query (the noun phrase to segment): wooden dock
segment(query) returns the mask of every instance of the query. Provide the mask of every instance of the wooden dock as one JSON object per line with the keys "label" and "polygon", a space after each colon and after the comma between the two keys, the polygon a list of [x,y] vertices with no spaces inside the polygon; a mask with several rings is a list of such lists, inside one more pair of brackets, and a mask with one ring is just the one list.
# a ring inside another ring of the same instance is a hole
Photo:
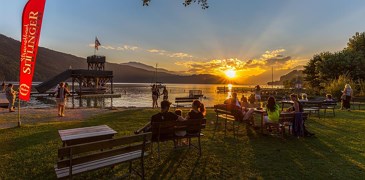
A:
{"label": "wooden dock", "polygon": [[74,97],[85,98],[120,98],[121,96],[121,94],[84,94],[82,95],[76,96]]}

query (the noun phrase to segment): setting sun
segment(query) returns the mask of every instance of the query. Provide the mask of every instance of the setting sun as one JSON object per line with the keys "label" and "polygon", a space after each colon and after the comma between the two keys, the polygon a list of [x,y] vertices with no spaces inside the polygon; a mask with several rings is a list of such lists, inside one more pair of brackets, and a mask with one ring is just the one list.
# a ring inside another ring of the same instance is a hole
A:
{"label": "setting sun", "polygon": [[229,78],[234,78],[236,75],[236,71],[235,71],[231,69],[228,69],[230,70],[225,71],[226,76]]}

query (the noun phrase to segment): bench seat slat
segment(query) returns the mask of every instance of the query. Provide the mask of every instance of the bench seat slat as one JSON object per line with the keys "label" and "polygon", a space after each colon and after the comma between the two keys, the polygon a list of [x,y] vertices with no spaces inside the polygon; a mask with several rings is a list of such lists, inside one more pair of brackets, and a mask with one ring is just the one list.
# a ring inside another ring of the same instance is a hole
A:
{"label": "bench seat slat", "polygon": [[[80,173],[98,169],[106,167],[111,166],[125,162],[140,158],[141,156],[142,150],[137,150],[139,151],[134,151],[132,152],[105,158],[99,160],[91,161],[86,163],[80,164],[73,166],[72,170],[72,174],[78,174]],[[59,169],[55,166],[55,170],[58,178],[62,178],[70,176],[69,175],[69,167],[67,167]],[[144,154],[146,157],[148,154],[146,151]]]}

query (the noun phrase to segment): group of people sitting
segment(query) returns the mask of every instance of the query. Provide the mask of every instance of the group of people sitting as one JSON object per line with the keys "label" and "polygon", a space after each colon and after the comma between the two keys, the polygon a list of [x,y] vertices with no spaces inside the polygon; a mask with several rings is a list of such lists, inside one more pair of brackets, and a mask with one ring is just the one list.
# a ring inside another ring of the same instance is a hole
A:
{"label": "group of people sitting", "polygon": [[[206,111],[204,104],[199,101],[200,100],[195,100],[193,101],[191,109],[186,116],[187,117],[183,117],[183,115],[182,110],[177,109],[175,112],[170,112],[170,107],[171,103],[167,100],[163,100],[160,104],[161,110],[160,112],[152,116],[150,122],[140,129],[136,131],[135,130],[135,134],[138,134],[142,132],[150,132],[151,130],[151,123],[155,122],[159,122],[180,121],[184,121],[190,119],[202,119],[205,117]],[[174,133],[177,136],[185,136],[187,132],[185,131],[179,131]]]}
{"label": "group of people sitting", "polygon": [[[151,123],[156,122],[182,121],[190,119],[204,119],[206,112],[205,105],[198,100],[193,101],[191,109],[184,118],[182,111],[178,109],[174,112],[170,112],[170,107],[171,103],[167,100],[163,100],[161,103],[161,108],[160,112],[156,114],[151,117],[150,122],[140,129],[134,132],[138,134],[142,132],[151,132]],[[237,93],[232,93],[232,97],[223,102],[230,107],[229,108],[237,121],[246,121],[251,122],[254,126],[254,120],[252,116],[254,112],[254,108],[249,108],[242,106],[241,102],[237,99]],[[267,101],[266,108],[266,112],[264,116],[264,123],[279,123],[279,119],[281,111],[279,106],[276,102],[275,97],[269,97]],[[306,130],[301,114],[303,111],[303,106],[300,102],[296,94],[291,94],[290,96],[292,101],[294,102],[292,107],[285,111],[290,112],[296,113],[296,118],[301,120],[296,124],[301,123],[301,132],[298,132],[298,136],[313,136],[314,134]],[[181,132],[175,132],[175,136],[185,136],[187,132],[183,131]]]}
{"label": "group of people sitting", "polygon": [[[229,105],[227,109],[229,109],[234,116],[236,121],[247,121],[253,125],[254,125],[254,121],[252,117],[254,110],[254,108],[250,108],[243,106],[241,102],[237,98],[237,93],[232,93],[232,97],[226,100],[225,100],[224,104]],[[277,103],[276,104],[276,99],[272,96],[270,96],[267,101],[266,106],[266,111],[263,118],[265,124],[272,123],[279,123],[280,113],[281,113],[281,109]],[[298,132],[298,136],[313,136],[314,134],[309,132],[305,127],[304,122],[301,116],[301,114],[303,111],[303,106],[299,100],[297,95],[295,94],[291,94],[290,97],[293,102],[293,106],[286,110],[284,111],[289,112],[297,113],[295,119],[299,119],[301,121],[297,123],[302,123],[300,127],[302,132]],[[332,97],[327,97],[330,98]]]}

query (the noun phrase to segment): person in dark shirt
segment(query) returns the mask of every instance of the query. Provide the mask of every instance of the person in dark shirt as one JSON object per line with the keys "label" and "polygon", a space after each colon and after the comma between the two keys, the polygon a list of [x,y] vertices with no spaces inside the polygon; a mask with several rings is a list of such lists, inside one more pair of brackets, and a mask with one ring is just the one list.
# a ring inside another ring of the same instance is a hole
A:
{"label": "person in dark shirt", "polygon": [[185,119],[181,116],[179,116],[172,112],[169,112],[169,109],[171,104],[169,101],[165,100],[162,100],[160,106],[161,104],[161,112],[158,113],[152,116],[150,122],[147,124],[142,128],[134,132],[136,133],[134,134],[138,134],[142,132],[149,132],[151,128],[151,123],[154,122],[180,121],[184,121]]}

